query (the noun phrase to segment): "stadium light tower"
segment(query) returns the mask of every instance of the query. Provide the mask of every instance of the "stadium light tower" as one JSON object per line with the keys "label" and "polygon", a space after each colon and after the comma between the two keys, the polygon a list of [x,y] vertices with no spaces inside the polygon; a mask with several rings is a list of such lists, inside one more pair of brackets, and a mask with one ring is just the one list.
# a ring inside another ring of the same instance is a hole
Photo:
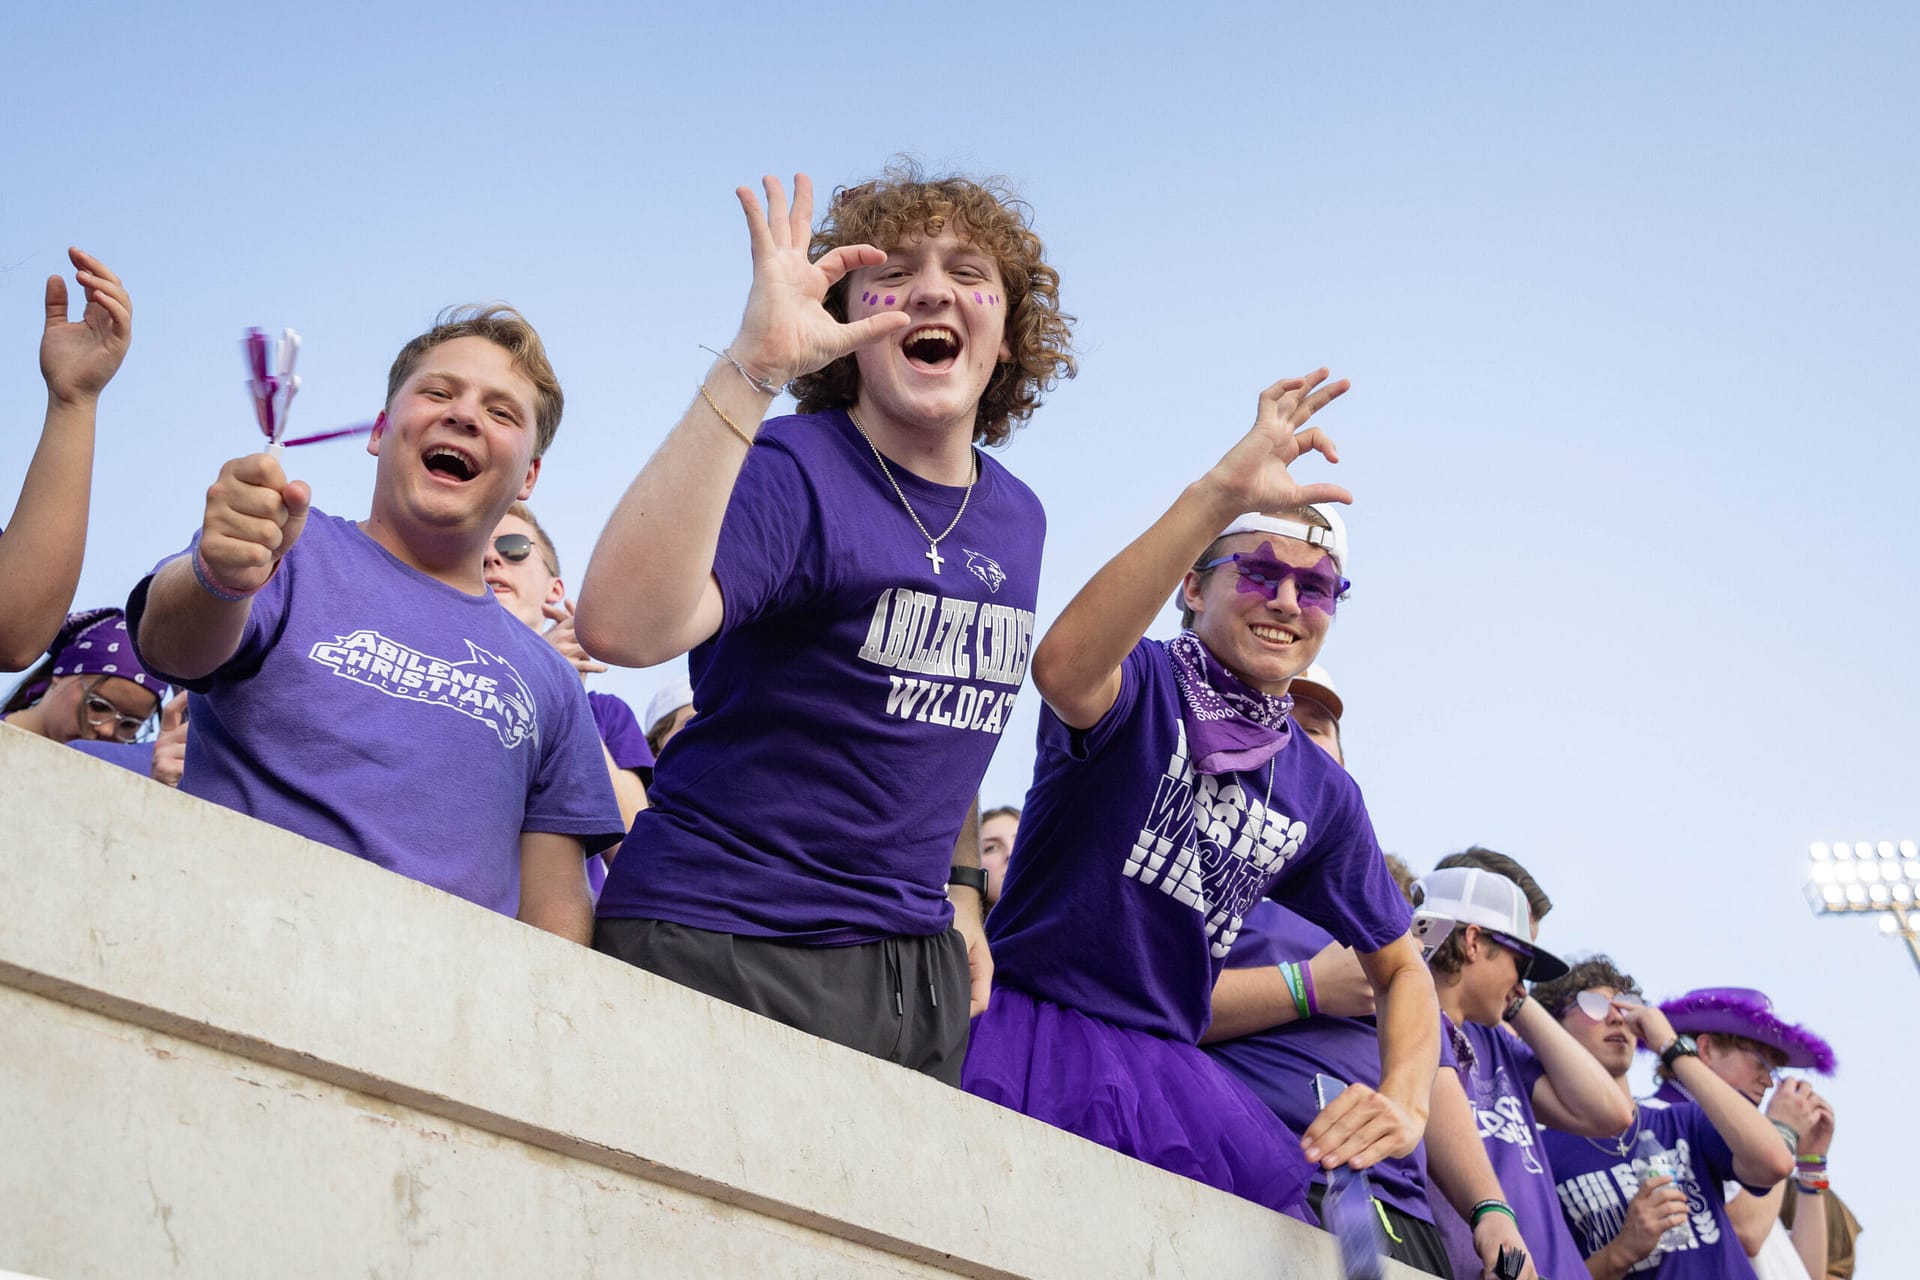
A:
{"label": "stadium light tower", "polygon": [[1810,878],[1804,892],[1817,915],[1877,914],[1882,933],[1898,934],[1905,942],[1915,962],[1920,968],[1920,933],[1915,930],[1920,918],[1920,848],[1913,839],[1898,842],[1813,843],[1810,847]]}

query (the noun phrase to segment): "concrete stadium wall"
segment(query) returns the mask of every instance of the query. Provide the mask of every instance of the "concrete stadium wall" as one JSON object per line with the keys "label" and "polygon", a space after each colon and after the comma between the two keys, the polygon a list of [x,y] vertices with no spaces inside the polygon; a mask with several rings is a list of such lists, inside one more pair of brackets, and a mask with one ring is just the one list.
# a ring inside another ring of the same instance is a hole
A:
{"label": "concrete stadium wall", "polygon": [[1326,1235],[906,1072],[722,1004],[323,847],[0,725],[0,1267],[37,1276],[734,1276],[1337,1277],[1337,1253]]}

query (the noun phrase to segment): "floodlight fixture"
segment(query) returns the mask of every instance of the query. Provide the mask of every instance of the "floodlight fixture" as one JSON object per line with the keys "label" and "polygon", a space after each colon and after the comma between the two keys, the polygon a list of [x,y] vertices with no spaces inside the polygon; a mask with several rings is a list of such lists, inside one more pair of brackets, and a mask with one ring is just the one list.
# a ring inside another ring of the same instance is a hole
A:
{"label": "floodlight fixture", "polygon": [[1819,915],[1874,914],[1882,933],[1900,936],[1920,969],[1920,863],[1920,842],[1905,840],[1813,842],[1809,847],[1809,877],[1803,891],[1812,910]]}

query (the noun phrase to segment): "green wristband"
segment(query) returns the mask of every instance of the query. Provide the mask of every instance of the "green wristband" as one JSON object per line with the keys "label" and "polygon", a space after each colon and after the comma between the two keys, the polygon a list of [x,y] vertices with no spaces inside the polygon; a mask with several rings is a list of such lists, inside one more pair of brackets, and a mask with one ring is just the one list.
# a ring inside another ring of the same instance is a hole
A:
{"label": "green wristband", "polygon": [[1305,1020],[1311,1016],[1305,992],[1304,984],[1298,972],[1298,964],[1291,962],[1281,962],[1277,967],[1286,983],[1293,1000],[1298,1019]]}
{"label": "green wristband", "polygon": [[1509,1205],[1500,1200],[1488,1199],[1480,1202],[1474,1206],[1469,1217],[1470,1228],[1477,1228],[1479,1221],[1489,1213],[1501,1213],[1513,1220],[1517,1227],[1517,1215]]}

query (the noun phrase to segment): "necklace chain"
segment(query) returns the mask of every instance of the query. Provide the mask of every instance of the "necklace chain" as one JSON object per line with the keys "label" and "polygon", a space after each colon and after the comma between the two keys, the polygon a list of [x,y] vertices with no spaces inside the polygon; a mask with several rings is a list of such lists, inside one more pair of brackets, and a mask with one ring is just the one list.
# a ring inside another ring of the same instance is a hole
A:
{"label": "necklace chain", "polygon": [[1629,1147],[1630,1142],[1637,1138],[1640,1126],[1640,1110],[1637,1100],[1633,1104],[1633,1116],[1628,1127],[1613,1139],[1611,1145],[1588,1137],[1589,1144],[1604,1152],[1611,1150],[1620,1157],[1626,1157],[1630,1154]]}
{"label": "necklace chain", "polygon": [[927,557],[933,564],[934,574],[938,574],[944,558],[939,556],[937,549],[940,542],[949,536],[963,517],[979,475],[978,458],[970,452],[970,477],[959,508],[950,524],[937,537],[931,533],[911,506],[900,484],[893,474],[885,458],[859,420],[850,405],[847,411],[850,420],[872,451],[884,475],[894,490],[907,514],[929,545]]}

